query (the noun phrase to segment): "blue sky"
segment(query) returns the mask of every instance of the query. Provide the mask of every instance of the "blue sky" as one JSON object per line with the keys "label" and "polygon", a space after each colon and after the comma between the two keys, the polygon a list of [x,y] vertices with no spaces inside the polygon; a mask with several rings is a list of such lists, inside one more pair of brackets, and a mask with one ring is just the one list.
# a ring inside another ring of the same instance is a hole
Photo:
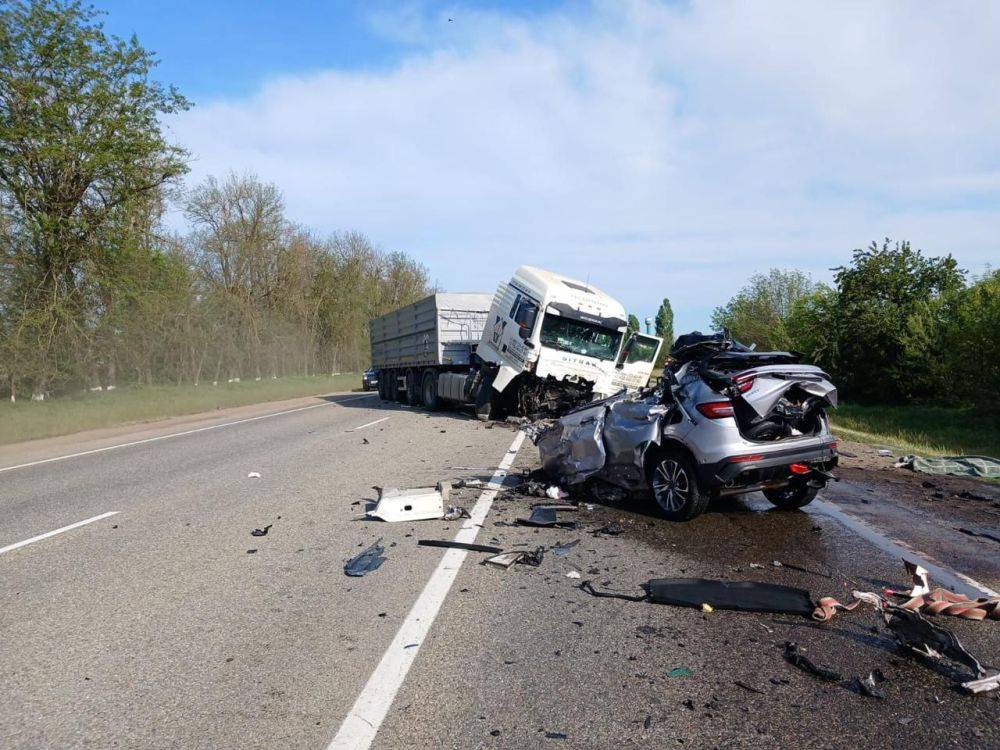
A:
{"label": "blue sky", "polygon": [[678,332],[707,326],[711,308],[726,301],[754,271],[795,266],[824,281],[858,247],[885,236],[907,240],[933,254],[953,253],[964,267],[979,273],[1000,255],[1000,5],[976,3],[848,2],[834,4],[779,0],[764,3],[613,1],[559,3],[197,2],[98,2],[110,32],[136,35],[163,60],[157,77],[177,85],[196,107],[165,122],[172,137],[192,152],[191,183],[230,171],[253,172],[282,189],[289,217],[321,233],[359,229],[387,249],[402,249],[424,262],[443,289],[488,291],[517,264],[530,262],[587,279],[618,297],[641,317],[654,314],[663,295],[674,301]]}

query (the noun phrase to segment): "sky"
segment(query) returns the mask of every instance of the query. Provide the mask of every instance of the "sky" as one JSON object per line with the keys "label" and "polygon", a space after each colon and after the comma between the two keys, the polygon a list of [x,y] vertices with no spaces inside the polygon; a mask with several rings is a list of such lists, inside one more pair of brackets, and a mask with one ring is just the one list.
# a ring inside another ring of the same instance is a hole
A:
{"label": "sky", "polygon": [[796,267],[822,282],[858,248],[884,237],[908,241],[932,255],[952,254],[975,275],[1000,262],[1000,4],[973,2],[659,2],[655,0],[548,2],[248,2],[175,0],[169,3],[96,0],[110,33],[136,36],[162,60],[155,77],[177,86],[195,105],[164,122],[170,137],[193,155],[188,184],[231,171],[255,174],[282,189],[289,218],[320,233],[360,230],[385,249],[405,251],[427,266],[434,281],[445,291],[491,291],[520,264],[538,265],[592,282],[641,317],[654,316],[663,296],[673,303],[676,333],[708,328],[712,308],[725,303],[755,272]]}

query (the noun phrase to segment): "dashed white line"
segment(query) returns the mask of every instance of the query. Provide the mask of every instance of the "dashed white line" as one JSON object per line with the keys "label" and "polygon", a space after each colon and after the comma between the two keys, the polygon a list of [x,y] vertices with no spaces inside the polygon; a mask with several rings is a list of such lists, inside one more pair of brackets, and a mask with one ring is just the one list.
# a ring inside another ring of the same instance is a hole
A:
{"label": "dashed white line", "polygon": [[[450,549],[446,552],[341,725],[327,750],[364,750],[370,747],[430,628],[454,581],[467,554],[466,550]],[[456,537],[457,542],[470,543],[474,541],[507,472],[517,454],[525,435],[518,431],[508,451]]]}
{"label": "dashed white line", "polygon": [[360,426],[349,429],[348,432],[357,431],[381,423],[391,418],[389,417],[385,417],[380,419],[364,424]]}
{"label": "dashed white line", "polygon": [[0,548],[0,554],[8,552],[54,536],[80,527],[112,516],[120,512],[118,511],[112,511],[97,516],[74,523],[52,531],[47,532],[23,541],[19,542]]}
{"label": "dashed white line", "polygon": [[25,463],[17,465],[0,468],[0,473],[69,459],[173,438],[279,416],[283,415],[366,398],[371,398],[378,394],[367,394],[343,399],[336,401],[326,402],[257,416],[193,429],[94,449]]}

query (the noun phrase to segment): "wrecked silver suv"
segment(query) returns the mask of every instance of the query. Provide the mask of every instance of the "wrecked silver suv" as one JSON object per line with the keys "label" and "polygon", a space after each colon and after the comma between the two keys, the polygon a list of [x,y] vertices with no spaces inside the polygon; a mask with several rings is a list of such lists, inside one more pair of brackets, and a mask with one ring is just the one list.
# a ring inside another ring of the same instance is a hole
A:
{"label": "wrecked silver suv", "polygon": [[829,471],[837,465],[837,445],[830,432],[824,409],[837,404],[837,390],[820,368],[799,363],[800,355],[786,352],[755,352],[723,333],[704,335],[696,332],[678,338],[671,351],[671,359],[657,387],[632,395],[621,393],[570,412],[539,432],[536,441],[546,473],[571,486],[594,476],[630,491],[648,486],[662,515],[674,521],[690,520],[703,512],[713,497],[761,491],[778,508],[791,509],[807,505],[832,477]]}

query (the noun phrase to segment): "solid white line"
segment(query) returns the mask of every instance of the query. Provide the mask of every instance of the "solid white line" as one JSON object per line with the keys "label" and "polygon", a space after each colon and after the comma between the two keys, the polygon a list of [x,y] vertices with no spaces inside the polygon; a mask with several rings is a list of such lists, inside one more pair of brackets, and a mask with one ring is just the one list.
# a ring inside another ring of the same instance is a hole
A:
{"label": "solid white line", "polygon": [[116,515],[120,511],[112,511],[51,531],[42,534],[23,541],[19,542],[0,548],[0,554],[2,554],[73,529]]}
{"label": "solid white line", "polygon": [[363,429],[385,421],[391,418],[389,417],[385,417],[380,419],[379,419],[348,430],[348,432],[351,432]]}
{"label": "solid white line", "polygon": [[197,428],[180,432],[133,441],[75,453],[35,461],[7,467],[0,468],[0,473],[33,466],[119,449],[197,433],[288,414],[365,398],[371,398],[378,394],[369,394],[367,395],[350,397],[339,401],[326,402],[242,419],[220,424]]}
{"label": "solid white line", "polygon": [[836,519],[849,529],[885,552],[911,561],[924,567],[936,583],[949,587],[954,591],[975,598],[982,596],[998,597],[1000,594],[978,581],[964,574],[954,570],[903,542],[886,536],[869,523],[843,510],[830,501],[814,500],[812,504],[806,508],[807,511],[824,513]]}
{"label": "solid white line", "polygon": [[[467,554],[466,550],[448,549],[358,697],[329,746],[329,750],[364,750],[369,748],[452,585]],[[474,541],[510,466],[515,458],[525,436],[523,432],[518,432],[508,451],[456,537],[453,541],[470,543]]]}

